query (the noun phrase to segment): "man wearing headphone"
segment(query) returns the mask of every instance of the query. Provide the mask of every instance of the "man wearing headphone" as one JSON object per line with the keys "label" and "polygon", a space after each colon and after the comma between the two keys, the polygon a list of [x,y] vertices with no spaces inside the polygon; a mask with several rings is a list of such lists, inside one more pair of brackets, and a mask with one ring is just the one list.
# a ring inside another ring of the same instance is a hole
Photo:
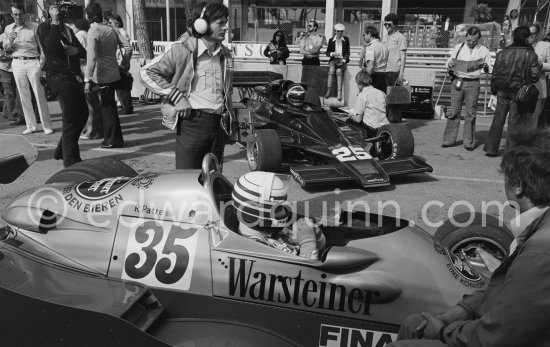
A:
{"label": "man wearing headphone", "polygon": [[233,114],[231,99],[233,60],[229,49],[222,44],[228,29],[229,10],[224,4],[203,2],[196,7],[192,27],[161,56],[157,57],[150,63],[140,70],[140,78],[145,87],[157,94],[164,95],[164,101],[173,105],[176,111],[176,169],[200,168],[203,157],[208,153],[213,153],[222,165],[226,134],[221,122]]}

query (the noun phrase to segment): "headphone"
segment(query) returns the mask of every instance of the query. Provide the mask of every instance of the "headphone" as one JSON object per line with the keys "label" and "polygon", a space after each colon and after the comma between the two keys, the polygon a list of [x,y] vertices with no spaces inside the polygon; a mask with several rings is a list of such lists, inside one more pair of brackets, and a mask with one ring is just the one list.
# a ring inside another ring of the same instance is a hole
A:
{"label": "headphone", "polygon": [[195,20],[193,25],[196,32],[201,35],[205,34],[208,30],[209,26],[207,21],[203,18],[207,7],[207,5],[206,4],[202,10],[200,17]]}

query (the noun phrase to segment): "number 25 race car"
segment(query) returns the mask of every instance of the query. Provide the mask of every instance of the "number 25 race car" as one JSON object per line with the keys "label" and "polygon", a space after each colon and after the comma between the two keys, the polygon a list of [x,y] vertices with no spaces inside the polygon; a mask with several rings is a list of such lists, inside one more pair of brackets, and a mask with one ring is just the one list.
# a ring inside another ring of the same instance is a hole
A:
{"label": "number 25 race car", "polygon": [[283,163],[290,164],[290,172],[298,183],[304,187],[318,185],[331,186],[349,183],[359,185],[364,188],[388,185],[391,177],[433,171],[432,167],[419,157],[413,155],[414,149],[414,138],[406,124],[388,124],[376,129],[344,120],[344,112],[334,112],[330,109],[317,106],[305,102],[305,86],[288,80],[277,80],[256,88],[256,97],[244,100],[245,108],[237,110],[239,141],[247,143],[247,159],[251,170],[279,172]]}
{"label": "number 25 race car", "polygon": [[[399,325],[408,314],[440,310],[455,303],[463,294],[486,286],[490,263],[504,258],[511,235],[494,227],[474,227],[444,231],[444,236],[438,241],[421,229],[408,225],[407,221],[377,214],[343,211],[320,225],[328,244],[320,260],[311,260],[283,252],[242,236],[235,224],[235,211],[231,201],[233,185],[219,171],[215,156],[206,155],[201,170],[176,170],[171,172],[139,174],[121,162],[105,159],[85,161],[62,170],[49,178],[45,184],[22,193],[7,204],[2,213],[6,225],[0,231],[0,346],[360,346],[383,346],[395,340]],[[0,156],[0,183],[14,181],[36,157],[36,150],[21,136],[0,137],[1,148],[17,148],[24,152]]]}

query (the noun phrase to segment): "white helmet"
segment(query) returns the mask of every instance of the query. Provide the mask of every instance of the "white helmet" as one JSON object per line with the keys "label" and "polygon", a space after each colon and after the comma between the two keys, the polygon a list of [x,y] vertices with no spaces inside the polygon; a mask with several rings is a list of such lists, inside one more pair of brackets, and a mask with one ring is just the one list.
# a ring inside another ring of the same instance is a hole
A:
{"label": "white helmet", "polygon": [[287,189],[282,180],[273,173],[268,172],[256,171],[242,175],[235,184],[232,192],[233,204],[237,211],[237,216],[240,222],[252,227],[284,227],[290,219],[290,213],[288,208],[284,204],[287,199]]}
{"label": "white helmet", "polygon": [[286,94],[286,96],[288,103],[296,107],[301,107],[303,104],[305,100],[306,95],[306,91],[304,87],[303,86],[299,84],[295,84],[289,88]]}

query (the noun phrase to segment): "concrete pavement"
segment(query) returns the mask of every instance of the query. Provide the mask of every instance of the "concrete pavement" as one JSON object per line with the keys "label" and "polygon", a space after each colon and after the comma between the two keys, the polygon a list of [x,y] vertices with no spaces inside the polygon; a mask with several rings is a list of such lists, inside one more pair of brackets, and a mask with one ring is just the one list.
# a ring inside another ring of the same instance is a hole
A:
{"label": "concrete pavement", "polygon": [[[386,214],[400,216],[431,232],[435,231],[437,223],[456,213],[471,210],[479,211],[484,210],[483,203],[494,201],[501,203],[505,201],[502,178],[498,171],[500,158],[487,158],[481,149],[485,139],[492,119],[481,117],[477,120],[478,147],[472,153],[465,150],[460,142],[455,148],[441,148],[440,144],[446,120],[436,120],[406,119],[415,137],[415,153],[423,157],[434,169],[434,173],[413,175],[394,180],[390,186],[366,191],[354,187],[328,188],[305,191],[293,180],[289,180],[289,200],[306,201],[300,205],[304,211],[307,206],[312,214],[330,213],[347,204],[354,203],[356,208],[368,209],[372,212],[380,211]],[[82,159],[108,157],[122,160],[139,172],[162,172],[174,169],[174,134],[162,126],[159,105],[142,105],[134,103],[135,114],[120,116],[126,146],[119,149],[100,149],[101,140],[81,140],[80,145]],[[0,187],[0,209],[14,196],[29,188],[42,184],[50,176],[62,168],[62,162],[53,159],[53,151],[61,135],[61,117],[57,100],[49,103],[55,134],[45,135],[42,131],[26,136],[39,149],[38,161],[14,183]],[[226,146],[224,169],[224,174],[233,182],[241,175],[248,172],[245,151],[238,145]],[[0,133],[21,134],[25,126],[10,126],[6,120],[0,118]],[[507,207],[500,211],[496,208],[488,208],[488,213],[509,221],[514,211]]]}

